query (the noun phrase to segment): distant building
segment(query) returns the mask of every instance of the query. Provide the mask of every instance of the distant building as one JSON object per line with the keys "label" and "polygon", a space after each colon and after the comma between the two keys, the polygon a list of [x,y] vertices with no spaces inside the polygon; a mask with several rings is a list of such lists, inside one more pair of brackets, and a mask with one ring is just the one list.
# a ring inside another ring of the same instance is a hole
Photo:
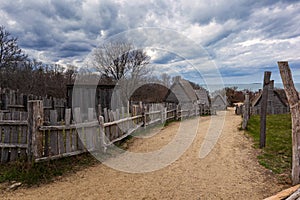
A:
{"label": "distant building", "polygon": [[206,89],[202,88],[195,90],[196,95],[198,99],[197,102],[197,104],[203,105],[209,107],[210,105],[209,99],[208,92]]}
{"label": "distant building", "polygon": [[170,90],[167,96],[166,101],[167,102],[175,103],[179,104],[182,108],[189,108],[193,107],[194,104],[197,104],[197,100],[198,100],[195,92],[191,85],[187,80],[183,79],[179,76],[177,76],[174,78],[174,82],[170,88]]}
{"label": "distant building", "polygon": [[[287,113],[290,111],[287,98],[284,90],[282,89],[275,89],[274,86],[274,81],[271,81],[269,85],[268,94],[267,113],[268,114],[282,114]],[[262,91],[260,90],[254,97],[251,101],[251,114],[260,114],[261,107]]]}
{"label": "distant building", "polygon": [[211,105],[212,109],[219,111],[222,110],[226,110],[228,105],[228,103],[226,99],[226,96],[222,96],[221,94],[218,94],[213,98],[212,99]]}
{"label": "distant building", "polygon": [[67,106],[70,108],[75,107],[79,107],[83,110],[81,111],[86,113],[88,108],[93,108],[97,109],[97,106],[100,104],[102,108],[106,108],[111,109],[112,103],[112,94],[117,91],[116,86],[116,81],[110,78],[99,78],[99,76],[93,75],[89,75],[78,78],[76,84],[67,85]]}

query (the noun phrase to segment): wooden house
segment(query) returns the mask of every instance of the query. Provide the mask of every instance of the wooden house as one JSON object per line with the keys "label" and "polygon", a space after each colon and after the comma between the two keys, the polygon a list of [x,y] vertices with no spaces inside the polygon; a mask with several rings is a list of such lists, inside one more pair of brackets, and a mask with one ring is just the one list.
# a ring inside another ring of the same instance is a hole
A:
{"label": "wooden house", "polygon": [[226,110],[228,105],[226,98],[226,96],[222,96],[221,94],[217,94],[212,100],[211,105],[212,109],[219,111],[222,110]]}
{"label": "wooden house", "polygon": [[193,105],[197,104],[197,100],[198,100],[195,92],[191,85],[187,80],[183,79],[179,76],[177,76],[174,78],[174,82],[170,88],[170,90],[166,98],[166,102],[175,103],[179,104],[182,108],[189,108],[193,107]]}
{"label": "wooden house", "polygon": [[100,104],[102,108],[106,108],[111,109],[112,105],[112,98],[113,92],[117,92],[116,83],[113,79],[109,78],[99,78],[99,76],[85,76],[78,79],[76,83],[71,85],[67,85],[67,107],[71,108],[74,107],[80,107],[84,113],[89,108],[93,108],[97,109],[97,106]]}
{"label": "wooden house", "polygon": [[[274,86],[274,81],[271,81],[269,85],[268,94],[267,113],[268,114],[282,114],[290,112],[288,102],[284,89],[275,89]],[[260,90],[254,97],[251,101],[251,114],[260,114],[261,107],[262,91]]]}
{"label": "wooden house", "polygon": [[208,95],[208,91],[206,89],[202,88],[195,90],[196,95],[198,99],[197,102],[197,104],[203,105],[209,107],[210,107],[209,97]]}

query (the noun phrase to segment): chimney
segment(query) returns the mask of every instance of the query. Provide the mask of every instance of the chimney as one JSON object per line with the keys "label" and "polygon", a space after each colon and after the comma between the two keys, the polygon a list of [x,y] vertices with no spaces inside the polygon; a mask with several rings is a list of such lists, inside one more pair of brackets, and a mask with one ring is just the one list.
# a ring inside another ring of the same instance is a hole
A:
{"label": "chimney", "polygon": [[175,76],[174,78],[174,82],[179,82],[181,80],[181,76]]}
{"label": "chimney", "polygon": [[269,90],[274,90],[274,80],[271,80],[269,84]]}

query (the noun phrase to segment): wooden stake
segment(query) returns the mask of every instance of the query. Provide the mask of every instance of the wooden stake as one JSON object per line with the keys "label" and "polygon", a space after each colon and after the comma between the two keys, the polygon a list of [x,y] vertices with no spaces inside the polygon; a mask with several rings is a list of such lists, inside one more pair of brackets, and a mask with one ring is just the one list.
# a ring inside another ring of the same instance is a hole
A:
{"label": "wooden stake", "polygon": [[268,94],[268,87],[270,82],[271,72],[267,71],[265,71],[264,75],[263,90],[261,102],[260,122],[260,148],[264,148],[266,144],[266,120],[267,112]]}
{"label": "wooden stake", "polygon": [[245,95],[244,109],[245,108],[243,115],[243,118],[242,129],[245,130],[247,126],[249,118],[250,114],[249,116],[250,106],[249,95],[248,93],[246,94]]}
{"label": "wooden stake", "polygon": [[278,64],[281,76],[284,87],[288,100],[291,112],[292,122],[292,176],[292,183],[297,185],[300,181],[300,127],[300,101],[298,93],[294,85],[290,68],[289,67],[288,62],[284,61],[278,62]]}
{"label": "wooden stake", "polygon": [[43,102],[39,100],[36,100],[32,101],[28,101],[28,152],[28,158],[31,163],[32,159],[39,158],[42,156],[43,149],[42,142],[43,142],[42,133],[38,129],[42,124],[43,126]]}

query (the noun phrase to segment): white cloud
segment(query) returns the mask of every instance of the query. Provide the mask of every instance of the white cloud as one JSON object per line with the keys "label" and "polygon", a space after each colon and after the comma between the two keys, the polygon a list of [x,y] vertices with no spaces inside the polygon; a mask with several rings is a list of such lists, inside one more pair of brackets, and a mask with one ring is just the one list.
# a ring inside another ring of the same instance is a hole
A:
{"label": "white cloud", "polygon": [[[118,39],[120,33],[126,36],[138,46],[147,47],[147,52],[155,60],[167,61],[164,65],[172,67],[179,65],[185,66],[184,70],[188,73],[192,70],[183,60],[172,59],[167,54],[175,54],[189,62],[198,64],[207,71],[211,69],[205,60],[211,56],[217,66],[225,75],[228,82],[231,78],[229,71],[235,69],[245,74],[237,78],[250,80],[251,76],[258,78],[265,67],[276,67],[276,60],[289,60],[295,64],[300,63],[299,55],[300,45],[300,3],[291,1],[274,2],[237,0],[229,1],[222,0],[218,1],[193,1],[189,0],[141,1],[135,0],[131,1],[119,0],[114,1],[100,0],[89,0],[81,1],[77,0],[59,1],[10,1],[0,0],[0,20],[12,34],[18,36],[20,44],[30,56],[49,62],[70,63],[81,65],[91,50],[101,42],[113,36]],[[162,31],[146,32],[142,30],[147,27],[156,27]],[[197,44],[201,50],[193,48]],[[298,67],[295,74],[299,74]],[[124,31],[132,35],[126,35]]]}

